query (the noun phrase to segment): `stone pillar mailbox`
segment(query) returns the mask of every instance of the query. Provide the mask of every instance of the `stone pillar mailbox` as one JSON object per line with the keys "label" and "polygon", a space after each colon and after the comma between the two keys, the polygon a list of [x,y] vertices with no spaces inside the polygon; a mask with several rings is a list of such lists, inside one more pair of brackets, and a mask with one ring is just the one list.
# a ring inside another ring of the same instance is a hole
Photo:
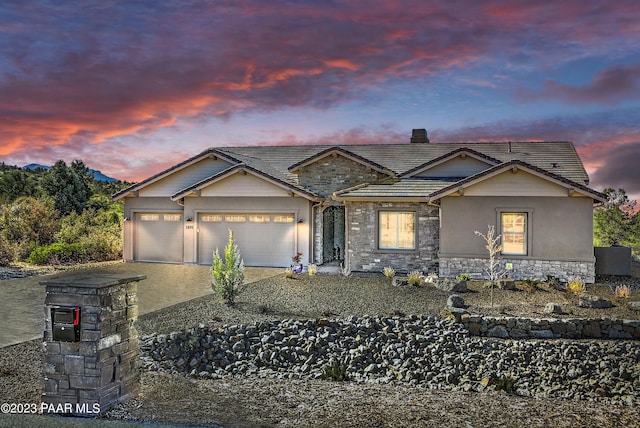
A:
{"label": "stone pillar mailbox", "polygon": [[109,274],[85,274],[43,281],[39,284],[46,286],[44,346],[44,390],[41,407],[44,413],[59,413],[86,416],[94,416],[104,412],[136,395],[139,390],[139,347],[137,330],[133,327],[138,315],[137,296],[137,282],[147,277],[143,275]]}

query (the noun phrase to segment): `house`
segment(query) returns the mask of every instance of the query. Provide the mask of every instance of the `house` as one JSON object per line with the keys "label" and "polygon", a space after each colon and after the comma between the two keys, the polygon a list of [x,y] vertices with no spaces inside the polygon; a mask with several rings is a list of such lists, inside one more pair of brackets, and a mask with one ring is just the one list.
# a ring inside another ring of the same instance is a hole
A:
{"label": "house", "polygon": [[213,250],[224,248],[231,228],[247,266],[290,266],[292,254],[302,252],[304,264],[340,261],[353,271],[379,272],[387,265],[399,271],[418,270],[443,276],[482,272],[487,255],[486,244],[474,231],[486,232],[489,225],[494,225],[502,240],[502,263],[510,263],[512,278],[556,276],[563,279],[576,275],[591,283],[596,276],[593,243],[593,206],[604,201],[604,195],[588,187],[589,179],[572,142],[430,143],[425,129],[416,129],[406,143],[365,145],[229,147],[211,148],[113,195],[125,203],[124,260],[211,265]]}

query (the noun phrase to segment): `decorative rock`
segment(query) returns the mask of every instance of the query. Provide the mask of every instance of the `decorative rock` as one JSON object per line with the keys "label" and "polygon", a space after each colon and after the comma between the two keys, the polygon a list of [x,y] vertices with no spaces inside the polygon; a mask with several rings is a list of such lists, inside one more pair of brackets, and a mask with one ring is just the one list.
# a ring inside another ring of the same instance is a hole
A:
{"label": "decorative rock", "polygon": [[462,308],[454,307],[449,307],[443,312],[443,316],[451,319],[456,322],[468,322],[469,312]]}
{"label": "decorative rock", "polygon": [[464,299],[460,296],[455,294],[448,296],[447,303],[447,307],[452,308],[465,308],[465,306]]}
{"label": "decorative rock", "polygon": [[509,333],[506,327],[502,325],[496,325],[487,332],[487,336],[490,337],[504,338],[503,339],[509,338]]}
{"label": "decorative rock", "polygon": [[565,313],[560,304],[551,302],[552,303],[547,303],[544,308],[543,312],[549,314],[563,314]]}
{"label": "decorative rock", "polygon": [[453,292],[467,292],[467,281],[448,278],[439,278],[436,284],[436,288],[444,291]]}
{"label": "decorative rock", "polygon": [[402,277],[394,276],[392,279],[392,285],[395,287],[408,285],[408,278],[406,277]]}
{"label": "decorative rock", "polygon": [[609,299],[598,297],[600,296],[595,296],[587,294],[583,294],[579,296],[579,307],[601,309],[608,308],[612,307],[612,303]]}
{"label": "decorative rock", "polygon": [[514,280],[508,279],[498,279],[497,284],[498,288],[504,290],[514,290],[516,289],[516,285]]}
{"label": "decorative rock", "polygon": [[627,303],[629,304],[628,305],[629,309],[636,311],[640,311],[640,301],[632,301]]}

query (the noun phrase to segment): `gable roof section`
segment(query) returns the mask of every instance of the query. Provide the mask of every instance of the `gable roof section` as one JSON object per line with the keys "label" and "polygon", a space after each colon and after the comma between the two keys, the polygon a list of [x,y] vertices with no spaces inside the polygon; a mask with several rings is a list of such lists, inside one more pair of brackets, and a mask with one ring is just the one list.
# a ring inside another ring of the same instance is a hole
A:
{"label": "gable roof section", "polygon": [[549,181],[553,182],[570,190],[578,191],[599,202],[603,202],[607,199],[605,195],[586,186],[540,168],[518,160],[512,160],[498,165],[437,190],[430,195],[430,201],[435,201],[474,184],[481,182],[510,169],[516,169],[520,168],[532,174]]}
{"label": "gable roof section", "polygon": [[240,161],[226,153],[224,153],[216,149],[210,148],[202,152],[161,172],[116,193],[111,198],[116,201],[126,196],[162,179],[167,177],[176,172],[186,168],[208,157],[219,158],[233,164],[241,163]]}
{"label": "gable roof section", "polygon": [[176,201],[224,179],[239,173],[247,173],[269,182],[294,194],[310,200],[318,200],[317,195],[298,186],[292,185],[276,177],[271,176],[247,164],[242,163],[234,165],[229,168],[203,180],[178,192],[171,196],[172,201]]}
{"label": "gable roof section", "polygon": [[382,165],[372,161],[351,151],[339,146],[332,146],[294,164],[287,169],[294,174],[306,166],[310,165],[327,157],[337,155],[342,156],[350,160],[377,171],[386,175],[395,176],[397,173]]}
{"label": "gable roof section", "polygon": [[446,154],[444,154],[402,173],[401,176],[408,178],[438,166],[458,157],[464,157],[469,156],[482,162],[486,163],[488,167],[496,165],[501,163],[501,161],[497,159],[479,152],[468,147],[460,147]]}

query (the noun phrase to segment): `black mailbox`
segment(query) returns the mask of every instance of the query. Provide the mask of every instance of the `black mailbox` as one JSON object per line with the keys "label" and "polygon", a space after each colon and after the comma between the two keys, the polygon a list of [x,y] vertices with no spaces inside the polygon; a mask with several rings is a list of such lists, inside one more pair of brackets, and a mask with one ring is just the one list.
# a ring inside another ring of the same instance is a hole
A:
{"label": "black mailbox", "polygon": [[80,341],[80,307],[56,307],[51,309],[53,340],[55,341],[76,342]]}

